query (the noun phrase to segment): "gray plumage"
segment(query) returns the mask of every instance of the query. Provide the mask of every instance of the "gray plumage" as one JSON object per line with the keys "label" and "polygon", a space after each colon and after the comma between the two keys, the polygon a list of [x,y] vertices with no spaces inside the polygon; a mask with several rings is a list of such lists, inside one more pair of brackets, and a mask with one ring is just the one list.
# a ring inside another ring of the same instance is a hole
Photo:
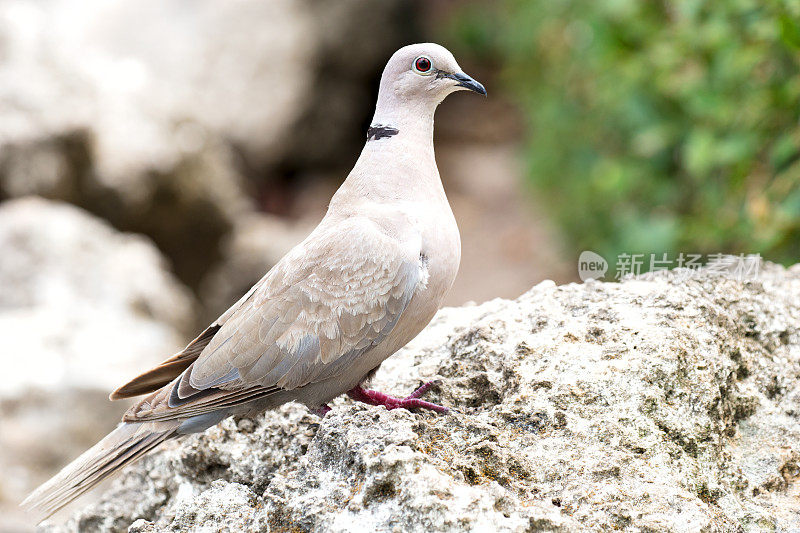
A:
{"label": "gray plumage", "polygon": [[433,149],[433,119],[435,108],[449,93],[466,88],[485,94],[481,85],[462,73],[450,51],[431,43],[406,46],[392,56],[383,73],[376,110],[368,140],[353,170],[333,197],[323,221],[303,242],[294,248],[244,296],[178,354],[113,392],[112,399],[148,394],[127,411],[119,427],[29,496],[22,505],[49,515],[124,466],[171,437],[201,431],[234,414],[249,415],[295,400],[315,409],[359,385],[380,363],[416,336],[430,322],[454,280],[460,260],[459,233],[440,180]]}

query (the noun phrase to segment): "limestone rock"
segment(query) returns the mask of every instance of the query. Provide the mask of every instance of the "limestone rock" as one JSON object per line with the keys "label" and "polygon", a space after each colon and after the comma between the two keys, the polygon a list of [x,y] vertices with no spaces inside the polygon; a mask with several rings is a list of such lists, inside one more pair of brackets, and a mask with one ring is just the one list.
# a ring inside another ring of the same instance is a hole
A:
{"label": "limestone rock", "polygon": [[322,420],[292,404],[254,419],[229,420],[203,434],[173,442],[126,471],[98,505],[79,511],[65,526],[48,526],[57,531],[112,531],[132,525],[130,531],[363,531],[605,531],[615,529],[656,531],[791,530],[800,523],[800,265],[787,269],[765,263],[756,279],[740,281],[728,273],[673,271],[619,283],[539,284],[515,301],[495,300],[479,306],[445,309],[415,341],[381,366],[373,386],[397,395],[406,394],[423,380],[442,379],[442,386],[429,397],[454,409],[444,416],[362,406],[340,399]]}

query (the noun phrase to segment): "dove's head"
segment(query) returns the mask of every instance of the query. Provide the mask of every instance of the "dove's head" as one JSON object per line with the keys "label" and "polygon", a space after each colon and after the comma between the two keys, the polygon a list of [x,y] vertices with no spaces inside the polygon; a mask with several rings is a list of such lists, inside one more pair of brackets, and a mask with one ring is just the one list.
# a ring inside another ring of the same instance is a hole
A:
{"label": "dove's head", "polygon": [[470,90],[486,96],[486,91],[483,85],[462,71],[451,52],[440,45],[433,43],[421,43],[406,46],[395,52],[389,60],[382,74],[378,99],[378,109],[389,113],[401,111],[406,112],[433,110],[448,95],[459,90]]}

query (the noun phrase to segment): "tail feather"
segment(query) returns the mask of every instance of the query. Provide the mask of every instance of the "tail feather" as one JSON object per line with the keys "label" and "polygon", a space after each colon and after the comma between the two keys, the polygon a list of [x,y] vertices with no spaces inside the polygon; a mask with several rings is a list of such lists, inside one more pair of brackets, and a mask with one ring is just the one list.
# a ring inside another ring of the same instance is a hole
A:
{"label": "tail feather", "polygon": [[63,469],[55,476],[40,486],[23,501],[21,506],[26,509],[40,512],[44,520],[125,466],[133,462],[166,440],[175,436],[179,423],[172,421],[163,422],[123,423],[99,442]]}

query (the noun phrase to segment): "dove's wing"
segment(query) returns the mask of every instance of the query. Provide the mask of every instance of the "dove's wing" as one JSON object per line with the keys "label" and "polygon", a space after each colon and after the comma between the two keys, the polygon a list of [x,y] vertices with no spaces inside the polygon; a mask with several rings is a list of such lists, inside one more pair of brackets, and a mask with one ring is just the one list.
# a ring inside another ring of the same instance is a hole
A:
{"label": "dove's wing", "polygon": [[292,389],[345,372],[357,358],[382,342],[395,325],[419,286],[425,283],[427,270],[420,257],[421,237],[410,227],[400,236],[394,225],[387,228],[366,217],[351,217],[338,224],[319,229],[274,267],[250,296],[232,314],[212,337],[196,360],[186,368],[172,386],[160,391],[129,412],[125,420],[147,420],[194,416],[252,400],[279,390]]}
{"label": "dove's wing", "polygon": [[178,376],[195,361],[223,325],[252,295],[263,284],[266,276],[257,283],[238,301],[194,339],[181,351],[161,363],[157,366],[141,374],[112,392],[109,397],[112,400],[134,397],[155,391],[166,385]]}

